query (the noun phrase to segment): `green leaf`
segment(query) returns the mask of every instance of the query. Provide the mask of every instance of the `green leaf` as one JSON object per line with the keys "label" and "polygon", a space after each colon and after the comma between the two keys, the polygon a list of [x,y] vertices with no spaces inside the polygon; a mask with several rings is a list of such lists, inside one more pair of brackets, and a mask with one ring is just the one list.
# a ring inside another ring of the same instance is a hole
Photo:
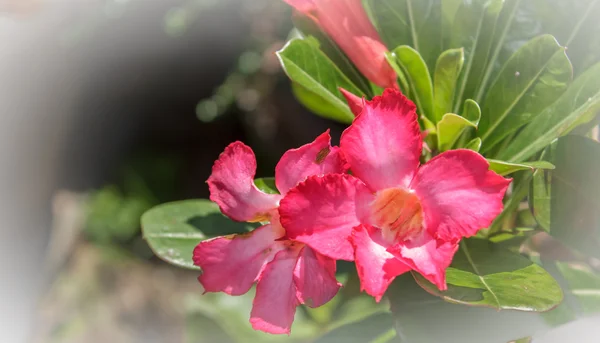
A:
{"label": "green leaf", "polygon": [[576,123],[582,123],[586,120],[591,120],[600,109],[600,63],[598,63],[577,78],[558,100],[548,107],[521,131],[504,150],[499,153],[499,159],[515,162],[524,161],[543,149],[557,138],[569,132]]}
{"label": "green leaf", "polygon": [[336,343],[340,342],[351,343],[355,342],[358,343],[371,342],[384,335],[394,328],[393,323],[393,319],[390,313],[378,313],[361,320],[340,326],[328,332],[314,341],[316,343]]}
{"label": "green leaf", "polygon": [[[442,49],[442,11],[446,10],[446,15],[452,12],[454,4],[448,4],[444,6],[441,0],[364,0],[363,3],[365,8],[379,32],[382,39],[390,50],[401,45],[408,45],[420,52],[429,70],[433,71],[436,60]],[[449,2],[457,2],[454,0],[449,0]]]}
{"label": "green leaf", "polygon": [[539,169],[543,170],[554,169],[555,167],[552,163],[545,161],[539,161],[518,163],[514,163],[503,161],[491,159],[487,159],[490,164],[489,169],[494,171],[502,176],[511,174],[517,171],[524,170],[532,170]]}
{"label": "green leaf", "polygon": [[558,268],[567,282],[568,286],[568,291],[577,299],[578,299],[582,309],[585,314],[594,314],[600,312],[600,276],[587,266],[579,264],[557,263]]}
{"label": "green leaf", "polygon": [[398,64],[395,55],[388,51],[385,55],[387,61],[396,73],[398,77],[399,85],[401,92],[407,97],[411,98],[411,89],[407,79],[403,71]]}
{"label": "green leaf", "polygon": [[574,248],[585,254],[600,258],[600,197],[600,179],[597,174],[600,169],[600,143],[582,136],[566,136],[558,140],[555,151],[554,162],[556,168],[551,174],[551,211],[550,234]]}
{"label": "green leaf", "polygon": [[266,193],[271,194],[280,194],[276,186],[274,177],[267,177],[265,178],[258,178],[254,180],[254,184],[255,184],[257,188]]}
{"label": "green leaf", "polygon": [[528,173],[524,172],[516,175],[512,183],[512,188],[510,196],[505,199],[503,210],[494,220],[488,229],[488,234],[494,234],[502,230],[505,226],[506,220],[511,217],[518,209],[522,201],[528,194],[533,173]]}
{"label": "green leaf", "polygon": [[365,94],[353,84],[340,70],[317,46],[314,40],[306,39],[293,39],[285,45],[283,49],[277,52],[277,54],[284,69],[289,78],[303,87],[309,92],[313,93],[321,97],[324,102],[336,109],[336,112],[326,113],[325,117],[342,122],[351,123],[354,117],[349,108],[343,96],[338,88],[341,87],[358,96],[362,96]]}
{"label": "green leaf", "polygon": [[[521,0],[507,0],[502,7],[502,11],[496,23],[495,22],[494,42],[490,48],[490,56],[486,63],[486,67],[478,87],[477,93],[474,98],[476,102],[481,102],[487,88],[491,77],[494,71],[497,71],[498,63],[497,62],[504,47],[511,44],[506,42],[511,28],[517,30],[513,24],[515,18],[518,11]],[[514,41],[516,39],[512,37]]]}
{"label": "green leaf", "polygon": [[450,113],[445,114],[437,125],[438,149],[441,151],[451,150],[454,145],[462,133],[469,127],[476,128],[480,118],[480,110],[478,104],[469,99],[465,102],[463,113],[465,117]]}
{"label": "green leaf", "polygon": [[221,214],[217,205],[209,200],[186,200],[159,205],[144,213],[141,220],[143,235],[149,246],[157,256],[165,261],[180,267],[191,269],[200,269],[193,264],[192,257],[193,250],[198,243],[206,239],[223,235],[248,232],[253,228],[252,224],[235,222]]}
{"label": "green leaf", "polygon": [[411,87],[411,94],[419,110],[419,114],[424,116],[433,121],[433,94],[431,78],[426,64],[418,52],[414,49],[408,46],[400,46],[393,50],[393,53],[400,67],[401,67],[409,82]]}
{"label": "green leaf", "polygon": [[541,169],[534,172],[532,182],[530,189],[529,202],[529,207],[536,221],[541,227],[547,231],[550,231],[550,210],[551,206],[550,199],[551,199],[550,194],[551,184],[549,179],[551,174]]}
{"label": "green leaf", "polygon": [[479,134],[483,142],[482,152],[486,152],[504,138],[532,120],[549,105],[553,103],[566,89],[572,78],[572,68],[565,51],[551,35],[542,35],[531,40],[514,53],[504,66],[491,86],[483,103],[482,119],[479,128]]}
{"label": "green leaf", "polygon": [[454,98],[454,94],[456,87],[456,83],[464,62],[464,50],[460,47],[459,49],[445,50],[439,57],[437,61],[434,76],[434,84],[433,88],[434,96],[434,118],[436,122],[439,122],[444,114],[451,112]]}
{"label": "green leaf", "polygon": [[377,28],[382,40],[390,49],[401,45],[412,45],[412,33],[411,24],[407,11],[406,0],[364,0],[363,5],[373,21],[374,26]]}
{"label": "green leaf", "polygon": [[468,120],[456,114],[448,113],[443,116],[441,120],[437,125],[438,148],[440,152],[446,151],[451,149],[463,131],[468,127],[472,127],[477,128],[474,124]]}
{"label": "green leaf", "polygon": [[540,312],[550,310],[561,302],[563,297],[561,289],[557,283],[543,268],[521,255],[496,247],[488,241],[470,238],[462,241],[451,265],[447,270],[446,279],[448,286],[448,291],[440,291],[437,287],[426,280],[419,273],[412,273],[416,281],[426,290],[432,294],[440,297],[449,302],[468,305],[491,307],[499,310],[508,309]]}
{"label": "green leaf", "polygon": [[[337,120],[342,122],[346,122],[346,113],[341,111],[329,102],[325,100],[319,95],[308,90],[304,87],[297,83],[292,82],[291,85],[292,91],[297,100],[307,109],[313,113],[322,117]],[[339,120],[334,118],[345,118]]]}
{"label": "green leaf", "polygon": [[[489,341],[481,337],[493,337],[493,342],[506,342],[517,337],[522,337],[547,328],[547,326],[537,314],[528,312],[512,311],[498,311],[492,308],[467,306],[446,302],[439,298],[428,293],[419,287],[408,272],[396,278],[386,294],[390,301],[390,307],[394,317],[396,329],[402,342],[410,342],[479,343]],[[470,328],[466,330],[460,329],[460,333],[458,333],[459,328]]]}
{"label": "green leaf", "polygon": [[473,139],[466,144],[465,148],[468,149],[478,152],[481,146],[481,139],[478,137],[477,137]]}
{"label": "green leaf", "polygon": [[450,43],[452,48],[464,47],[467,61],[459,83],[455,106],[455,113],[464,99],[476,97],[475,96],[483,76],[490,52],[495,30],[499,15],[503,7],[504,0],[492,0],[490,1],[464,1],[456,14],[458,19],[454,21]]}

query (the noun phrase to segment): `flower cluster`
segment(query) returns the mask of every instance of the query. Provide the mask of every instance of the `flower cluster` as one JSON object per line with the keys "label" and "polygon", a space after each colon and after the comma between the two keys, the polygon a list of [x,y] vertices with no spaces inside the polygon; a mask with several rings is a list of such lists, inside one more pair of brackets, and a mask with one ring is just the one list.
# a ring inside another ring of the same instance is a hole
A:
{"label": "flower cluster", "polygon": [[510,181],[489,170],[489,163],[475,151],[460,149],[441,153],[424,164],[420,163],[423,145],[415,105],[397,90],[389,88],[381,95],[367,102],[343,91],[356,117],[353,123],[342,134],[339,147],[331,146],[329,132],[325,132],[311,143],[285,152],[275,170],[275,183],[280,194],[266,194],[254,185],[256,162],[252,149],[240,142],[236,142],[227,147],[216,162],[208,182],[212,201],[216,202],[224,214],[237,221],[267,223],[247,234],[220,237],[201,242],[194,251],[194,262],[204,271],[199,280],[207,292],[223,292],[233,295],[245,294],[256,281],[256,292],[250,322],[254,328],[271,333],[289,333],[296,307],[301,304],[316,307],[328,302],[337,292],[341,285],[335,279],[335,260],[355,261],[362,289],[379,301],[395,277],[412,270],[419,273],[442,290],[446,289],[445,270],[450,264],[461,238],[471,236],[490,224],[503,208],[502,199]]}
{"label": "flower cluster", "polygon": [[341,89],[356,119],[342,134],[339,147],[331,146],[329,132],[325,132],[307,145],[287,151],[276,166],[275,181],[279,194],[265,194],[254,185],[256,162],[252,149],[240,142],[230,144],[215,163],[208,183],[212,199],[226,216],[236,221],[259,222],[263,225],[249,233],[219,237],[201,242],[194,250],[193,259],[203,272],[199,279],[206,292],[224,292],[231,295],[245,294],[256,282],[256,292],[250,322],[255,329],[271,333],[289,333],[297,306],[303,304],[312,307],[321,306],[333,298],[341,286],[335,278],[336,260],[355,261],[362,289],[379,301],[395,277],[409,271],[418,272],[441,290],[446,290],[445,272],[457,250],[460,238],[472,236],[485,227],[503,210],[502,199],[510,181],[489,170],[489,163],[475,151],[462,149],[444,152],[421,165],[423,143],[415,105],[397,90],[396,74],[384,58],[387,50],[358,0],[285,0],[299,12],[309,17],[336,42],[363,74],[375,84],[387,88],[382,95],[367,101]]}

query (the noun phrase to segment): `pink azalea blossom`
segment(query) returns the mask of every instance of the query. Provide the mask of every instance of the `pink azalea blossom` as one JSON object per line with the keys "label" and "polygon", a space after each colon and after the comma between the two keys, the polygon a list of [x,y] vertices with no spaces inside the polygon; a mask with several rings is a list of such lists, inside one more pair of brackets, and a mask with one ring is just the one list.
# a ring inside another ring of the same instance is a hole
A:
{"label": "pink azalea blossom", "polygon": [[312,18],[338,45],[366,78],[381,87],[397,87],[396,74],[385,58],[385,54],[388,50],[382,42],[379,35],[369,19],[362,5],[361,0],[284,0],[298,11]]}
{"label": "pink azalea blossom", "polygon": [[488,226],[503,208],[502,199],[510,181],[489,170],[489,163],[475,151],[462,149],[444,152],[420,166],[420,159],[423,143],[418,123],[415,105],[398,91],[389,89],[380,96],[353,107],[363,109],[352,124],[342,135],[340,147],[349,164],[352,175],[336,174],[310,177],[288,193],[279,205],[280,219],[290,238],[304,243],[320,253],[335,259],[355,260],[362,289],[379,300],[395,277],[410,270],[417,271],[441,290],[446,290],[445,270],[450,264],[461,238],[472,236],[480,229]]}
{"label": "pink azalea blossom", "polygon": [[[337,292],[340,286],[335,277],[335,260],[324,256],[302,243],[289,239],[280,223],[277,208],[283,195],[263,193],[253,184],[256,170],[256,160],[252,150],[241,142],[234,142],[226,148],[214,165],[212,173],[207,182],[211,193],[210,199],[218,204],[223,213],[235,221],[258,222],[270,222],[248,233],[219,237],[201,242],[194,250],[193,259],[203,272],[199,279],[206,292],[224,292],[231,295],[240,295],[248,292],[252,285],[257,282],[256,293],[250,319],[253,328],[274,334],[289,333],[297,305],[302,304],[312,307],[318,307],[329,301]],[[338,147],[331,147],[329,132],[325,132],[311,143],[285,153],[276,167],[275,180],[278,190],[284,195],[308,176],[345,172],[345,162]]]}

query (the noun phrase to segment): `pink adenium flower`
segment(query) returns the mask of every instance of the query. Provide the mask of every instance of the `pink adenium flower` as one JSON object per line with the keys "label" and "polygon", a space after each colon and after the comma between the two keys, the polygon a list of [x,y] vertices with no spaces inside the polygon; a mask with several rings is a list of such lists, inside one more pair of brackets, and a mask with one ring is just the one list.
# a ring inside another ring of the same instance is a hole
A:
{"label": "pink adenium flower", "polygon": [[355,260],[362,289],[379,301],[395,277],[411,270],[417,271],[441,290],[446,290],[445,270],[450,264],[462,237],[472,236],[480,229],[488,226],[503,208],[502,199],[510,181],[489,170],[489,163],[475,151],[462,149],[444,152],[420,167],[422,139],[417,120],[415,105],[398,91],[389,89],[383,95],[363,103],[362,111],[342,135],[340,147],[349,164],[352,175],[338,174],[310,177],[288,193],[279,204],[280,219],[290,238],[306,244],[323,255],[336,259]]}
{"label": "pink adenium flower", "polygon": [[366,78],[381,87],[397,87],[395,73],[385,58],[385,54],[388,50],[382,42],[379,35],[369,19],[362,5],[361,0],[284,0],[298,11],[311,18],[334,40]]}
{"label": "pink adenium flower", "polygon": [[318,307],[329,301],[337,292],[341,285],[335,279],[335,260],[321,254],[302,243],[289,239],[279,221],[278,206],[281,198],[309,175],[320,175],[346,172],[345,162],[338,147],[330,147],[330,138],[328,130],[311,143],[285,153],[276,167],[275,174],[276,186],[282,195],[264,193],[253,184],[256,170],[256,160],[251,148],[240,142],[235,142],[228,146],[215,163],[209,180],[210,199],[218,204],[222,212],[233,220],[251,222],[270,222],[249,233],[219,237],[201,242],[194,250],[193,259],[203,272],[199,279],[206,292],[224,292],[231,295],[245,294],[257,281],[256,293],[250,319],[253,328],[274,334],[289,333],[297,305],[302,304],[312,307]]}

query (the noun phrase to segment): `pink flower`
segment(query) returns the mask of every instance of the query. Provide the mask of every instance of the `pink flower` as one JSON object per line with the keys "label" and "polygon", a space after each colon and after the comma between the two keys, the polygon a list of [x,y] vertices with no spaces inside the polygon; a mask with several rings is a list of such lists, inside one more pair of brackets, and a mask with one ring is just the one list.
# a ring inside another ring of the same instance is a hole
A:
{"label": "pink flower", "polygon": [[396,90],[387,89],[382,95],[364,103],[360,114],[342,135],[340,147],[349,164],[352,175],[338,174],[310,177],[286,195],[279,206],[280,219],[290,238],[304,243],[320,253],[335,259],[355,260],[362,288],[379,301],[394,277],[411,270],[417,271],[441,290],[446,290],[445,270],[450,264],[461,238],[474,235],[479,229],[487,227],[503,208],[502,199],[510,181],[489,170],[489,163],[480,155],[470,150],[459,149],[442,153],[420,167],[422,140],[414,104]]}
{"label": "pink flower", "polygon": [[[250,321],[254,329],[276,334],[289,333],[296,307],[301,304],[316,308],[329,301],[337,292],[340,286],[335,279],[335,260],[324,256],[302,243],[289,239],[280,223],[277,208],[282,195],[263,193],[254,184],[256,161],[252,149],[240,142],[234,142],[226,148],[215,163],[208,181],[212,201],[216,202],[224,214],[237,221],[258,222],[270,222],[249,233],[219,237],[201,242],[194,250],[193,259],[203,272],[199,279],[206,292],[224,292],[231,295],[240,295],[246,293],[256,281],[256,292]],[[276,166],[275,179],[278,190],[284,195],[308,176],[345,172],[345,161],[337,147],[331,147],[329,132],[325,132],[314,141],[297,149],[287,151]]]}
{"label": "pink flower", "polygon": [[284,0],[298,11],[312,18],[338,45],[366,78],[381,87],[397,87],[395,73],[385,58],[385,54],[388,50],[382,42],[379,35],[369,19],[362,5],[361,0]]}

